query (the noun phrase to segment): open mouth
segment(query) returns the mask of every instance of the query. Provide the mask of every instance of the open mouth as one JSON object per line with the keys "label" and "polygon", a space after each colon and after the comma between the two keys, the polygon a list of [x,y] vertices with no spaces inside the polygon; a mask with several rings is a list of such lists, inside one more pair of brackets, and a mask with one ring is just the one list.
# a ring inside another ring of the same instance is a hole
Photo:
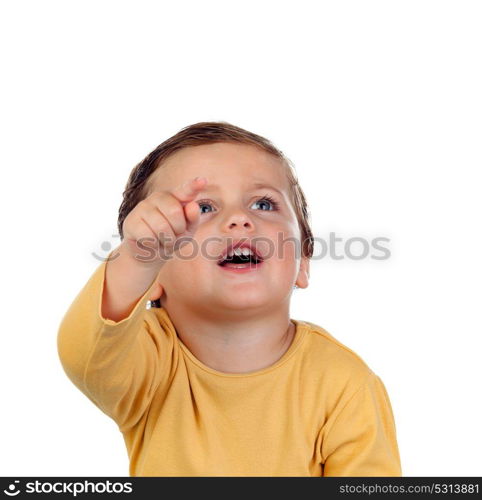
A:
{"label": "open mouth", "polygon": [[238,246],[235,248],[229,247],[217,263],[220,266],[225,268],[240,269],[251,269],[257,267],[263,262],[263,258],[259,255],[257,251],[250,246],[246,245],[242,246]]}
{"label": "open mouth", "polygon": [[248,267],[258,265],[263,260],[254,255],[234,255],[226,258],[217,264],[223,267],[231,267],[244,265],[241,267]]}

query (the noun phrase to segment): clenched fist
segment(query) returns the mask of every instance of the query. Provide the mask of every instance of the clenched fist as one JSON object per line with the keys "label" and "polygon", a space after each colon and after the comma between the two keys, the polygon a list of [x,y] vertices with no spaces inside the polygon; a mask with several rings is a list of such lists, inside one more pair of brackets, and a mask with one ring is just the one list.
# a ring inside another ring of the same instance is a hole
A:
{"label": "clenched fist", "polygon": [[[200,217],[199,204],[193,201],[199,191],[205,187],[207,179],[203,177],[197,177],[190,180],[171,191],[155,191],[137,204],[124,220],[123,227],[124,240],[121,244],[133,258],[144,265],[159,271],[164,261],[156,255],[158,250],[161,255],[169,255],[174,247],[177,240],[182,237],[191,237],[197,228]],[[145,256],[146,252],[151,254],[153,253],[142,249],[144,247],[157,250],[154,258]],[[163,293],[160,283],[157,290],[152,294],[157,298]]]}

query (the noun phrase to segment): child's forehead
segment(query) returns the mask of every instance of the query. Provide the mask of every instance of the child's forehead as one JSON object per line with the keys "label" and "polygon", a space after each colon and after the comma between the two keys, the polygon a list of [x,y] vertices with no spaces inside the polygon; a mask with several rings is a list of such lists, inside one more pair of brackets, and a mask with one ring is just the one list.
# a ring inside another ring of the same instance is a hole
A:
{"label": "child's forehead", "polygon": [[199,146],[186,148],[177,152],[166,159],[152,175],[149,184],[153,187],[173,188],[198,176],[206,177],[208,181],[206,187],[209,191],[214,184],[220,189],[224,187],[231,189],[235,187],[260,187],[264,185],[270,185],[281,191],[288,191],[288,181],[285,168],[281,160],[273,155],[249,146],[233,147],[222,147],[212,144],[217,147],[206,148]]}

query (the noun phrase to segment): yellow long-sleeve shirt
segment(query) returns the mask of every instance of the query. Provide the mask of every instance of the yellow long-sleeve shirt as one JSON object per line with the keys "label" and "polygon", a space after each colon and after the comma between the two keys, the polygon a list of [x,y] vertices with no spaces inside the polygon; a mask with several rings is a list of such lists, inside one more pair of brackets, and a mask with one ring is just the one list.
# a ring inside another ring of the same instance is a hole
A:
{"label": "yellow long-sleeve shirt", "polygon": [[179,339],[166,310],[162,308],[146,308],[150,289],[141,297],[128,317],[118,322],[101,317],[101,304],[106,264],[105,260],[96,270],[75,299],[61,321],[57,339],[60,359],[67,376],[94,404],[115,421],[124,438],[130,461],[129,476],[401,476],[401,468],[392,408],[384,384],[359,356],[338,341],[322,328],[310,322],[292,319],[296,326],[296,334],[290,347],[276,363],[264,369],[246,374],[228,374],[216,371],[200,362]]}

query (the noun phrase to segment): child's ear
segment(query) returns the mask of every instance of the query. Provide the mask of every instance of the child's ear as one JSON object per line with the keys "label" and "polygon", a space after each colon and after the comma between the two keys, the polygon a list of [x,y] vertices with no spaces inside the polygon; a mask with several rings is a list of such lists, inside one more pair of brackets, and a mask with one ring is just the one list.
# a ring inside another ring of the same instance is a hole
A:
{"label": "child's ear", "polygon": [[310,264],[310,260],[306,257],[301,257],[300,267],[296,281],[296,285],[300,288],[307,288],[309,284]]}

